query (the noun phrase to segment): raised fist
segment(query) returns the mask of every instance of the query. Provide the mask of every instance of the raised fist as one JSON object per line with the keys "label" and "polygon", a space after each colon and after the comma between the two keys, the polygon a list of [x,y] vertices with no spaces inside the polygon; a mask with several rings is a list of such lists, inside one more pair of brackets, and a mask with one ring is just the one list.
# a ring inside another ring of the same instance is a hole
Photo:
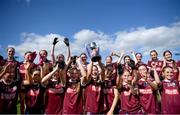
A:
{"label": "raised fist", "polygon": [[58,38],[56,36],[53,41],[53,45],[56,45],[58,41]]}
{"label": "raised fist", "polygon": [[67,45],[65,46],[69,46],[69,39],[68,38],[64,38],[64,43]]}

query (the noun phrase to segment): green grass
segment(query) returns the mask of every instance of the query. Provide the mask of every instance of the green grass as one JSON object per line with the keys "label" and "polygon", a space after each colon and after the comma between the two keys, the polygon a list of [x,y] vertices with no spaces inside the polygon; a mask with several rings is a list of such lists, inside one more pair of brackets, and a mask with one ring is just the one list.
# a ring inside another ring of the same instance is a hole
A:
{"label": "green grass", "polygon": [[17,108],[17,114],[21,114],[20,109],[20,99],[18,97]]}

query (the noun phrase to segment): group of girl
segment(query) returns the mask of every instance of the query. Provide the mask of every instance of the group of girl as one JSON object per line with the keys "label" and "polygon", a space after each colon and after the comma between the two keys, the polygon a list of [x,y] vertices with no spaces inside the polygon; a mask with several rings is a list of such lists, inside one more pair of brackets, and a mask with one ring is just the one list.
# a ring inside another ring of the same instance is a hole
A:
{"label": "group of girl", "polygon": [[[66,60],[63,54],[60,54],[55,57],[54,52],[57,39],[54,39],[53,46],[51,53],[52,59],[51,61],[46,58],[48,54],[46,50],[41,50],[39,53],[39,61],[38,65],[33,62],[36,57],[36,53],[28,51],[24,55],[24,61],[20,63],[14,59],[15,49],[10,46],[7,50],[7,59],[0,58],[0,113],[17,114],[17,101],[19,96],[20,102],[20,108],[21,114],[119,114],[117,113],[126,114],[156,114],[160,113],[167,114],[176,114],[180,113],[180,100],[179,102],[180,94],[180,83],[179,62],[175,62],[172,58],[172,53],[168,50],[163,53],[164,59],[163,61],[158,59],[158,53],[154,50],[150,51],[151,58],[147,64],[143,62],[141,53],[132,53],[133,60],[129,55],[125,55],[122,51],[120,55],[113,53],[107,57],[104,65],[100,59],[96,62],[90,61],[88,64],[86,55],[84,52],[79,56],[70,56],[70,47],[66,38],[65,43],[68,49],[68,56]],[[117,56],[118,60],[114,62],[112,56]]]}

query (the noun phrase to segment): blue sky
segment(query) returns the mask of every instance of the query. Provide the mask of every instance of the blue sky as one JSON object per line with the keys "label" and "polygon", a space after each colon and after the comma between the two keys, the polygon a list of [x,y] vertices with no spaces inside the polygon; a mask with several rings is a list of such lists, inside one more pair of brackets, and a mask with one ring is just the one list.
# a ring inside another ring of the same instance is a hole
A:
{"label": "blue sky", "polygon": [[[180,4],[180,0],[0,0],[0,54],[6,57],[6,49],[9,45],[16,47],[16,55],[20,56],[19,60],[22,60],[23,53],[28,50],[35,51],[36,49],[37,53],[40,49],[47,49],[50,53],[51,46],[50,44],[55,36],[59,37],[60,42],[56,49],[56,54],[60,52],[65,53],[66,51],[62,42],[63,37],[70,37],[72,52],[74,55],[78,55],[80,48],[84,53],[84,44],[95,41],[102,47],[101,53],[104,57],[109,54],[110,51],[116,51],[125,50],[128,54],[132,49],[136,52],[142,52],[144,56],[143,60],[146,61],[149,57],[148,52],[152,49],[157,49],[161,58],[162,56],[162,51],[169,49],[173,52],[180,52]],[[175,56],[176,61],[179,57]]]}

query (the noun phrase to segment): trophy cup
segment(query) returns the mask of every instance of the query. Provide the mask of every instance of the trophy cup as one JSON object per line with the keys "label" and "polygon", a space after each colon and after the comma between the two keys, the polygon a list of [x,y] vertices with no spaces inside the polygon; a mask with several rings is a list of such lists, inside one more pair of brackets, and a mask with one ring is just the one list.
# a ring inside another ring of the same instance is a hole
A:
{"label": "trophy cup", "polygon": [[86,50],[88,55],[91,59],[91,61],[96,62],[100,60],[101,60],[101,56],[99,54],[99,47],[95,44],[97,43],[93,42],[89,44],[86,44]]}

